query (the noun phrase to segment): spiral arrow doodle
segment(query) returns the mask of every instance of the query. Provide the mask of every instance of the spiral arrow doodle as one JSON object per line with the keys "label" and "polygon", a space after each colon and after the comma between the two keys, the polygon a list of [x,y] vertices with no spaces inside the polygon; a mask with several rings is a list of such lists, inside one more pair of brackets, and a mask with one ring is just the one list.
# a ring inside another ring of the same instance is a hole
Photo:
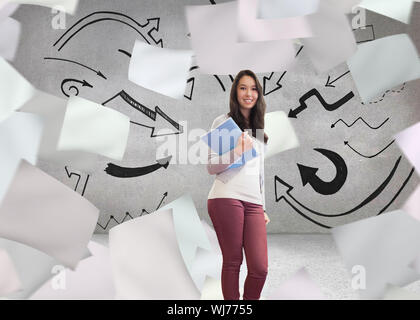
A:
{"label": "spiral arrow doodle", "polygon": [[316,175],[318,168],[314,168],[298,164],[297,165],[299,169],[303,185],[304,187],[308,182],[315,191],[321,194],[326,195],[330,195],[335,193],[339,191],[346,181],[348,169],[344,160],[341,156],[334,152],[329,150],[323,149],[313,149],[318,152],[319,152],[325,156],[335,165],[336,169],[336,175],[334,179],[329,182],[325,182]]}

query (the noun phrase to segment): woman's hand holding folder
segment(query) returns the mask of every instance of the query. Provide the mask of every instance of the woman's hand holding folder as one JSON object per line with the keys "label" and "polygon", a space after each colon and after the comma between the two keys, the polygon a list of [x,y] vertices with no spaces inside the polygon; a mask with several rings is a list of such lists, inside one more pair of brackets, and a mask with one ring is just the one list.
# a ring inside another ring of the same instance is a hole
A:
{"label": "woman's hand holding folder", "polygon": [[240,137],[239,136],[235,149],[234,147],[234,152],[239,156],[241,156],[243,153],[248,151],[252,149],[253,145],[253,143],[252,139],[249,135],[248,132],[243,132]]}

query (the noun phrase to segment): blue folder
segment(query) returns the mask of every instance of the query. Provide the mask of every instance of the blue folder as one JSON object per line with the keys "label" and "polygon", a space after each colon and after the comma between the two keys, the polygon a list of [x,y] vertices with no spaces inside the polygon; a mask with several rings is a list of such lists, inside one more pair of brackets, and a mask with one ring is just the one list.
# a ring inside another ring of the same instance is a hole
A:
{"label": "blue folder", "polygon": [[[230,116],[229,118],[222,123],[220,125],[201,137],[202,140],[215,152],[220,156],[221,155],[230,151],[235,148],[238,140],[242,133],[242,131],[239,127]],[[241,158],[240,158],[228,167],[228,169],[235,168],[239,167],[243,165],[248,161],[258,156],[258,154],[254,148],[243,153]]]}

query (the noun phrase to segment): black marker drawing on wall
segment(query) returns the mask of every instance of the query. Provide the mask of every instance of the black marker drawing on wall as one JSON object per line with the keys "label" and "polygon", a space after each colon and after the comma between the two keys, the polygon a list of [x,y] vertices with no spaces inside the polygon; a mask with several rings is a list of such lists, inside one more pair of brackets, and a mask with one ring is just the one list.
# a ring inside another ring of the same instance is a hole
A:
{"label": "black marker drawing on wall", "polygon": [[334,165],[336,169],[336,176],[332,180],[328,182],[324,181],[316,175],[319,168],[310,167],[297,163],[300,174],[303,186],[309,183],[316,192],[323,195],[331,195],[337,193],[345,183],[347,178],[347,172],[348,174],[347,166],[343,158],[338,154],[330,150],[317,148],[314,150],[320,153],[329,159]]}
{"label": "black marker drawing on wall", "polygon": [[[79,20],[68,29],[53,45],[54,47],[58,46],[58,51],[62,50],[64,46],[82,30],[87,27],[100,22],[109,21],[115,21],[126,25],[134,30],[149,44],[159,45],[159,46],[163,47],[163,43],[162,39],[155,39],[152,33],[160,31],[159,30],[160,17],[147,19],[147,23],[142,24],[127,15],[118,12],[110,11],[98,11],[90,14]],[[149,41],[149,37],[153,42]],[[147,38],[144,34],[147,34]]]}
{"label": "black marker drawing on wall", "polygon": [[61,90],[63,94],[67,97],[70,97],[70,94],[76,96],[80,95],[79,94],[79,89],[77,85],[73,85],[67,86],[68,84],[74,82],[79,84],[79,86],[93,88],[93,86],[85,80],[72,79],[68,78],[70,79],[64,79],[61,84]]}
{"label": "black marker drawing on wall", "polygon": [[142,167],[136,167],[132,168],[118,166],[109,162],[105,170],[109,175],[120,178],[129,178],[142,176],[153,172],[162,168],[167,169],[171,160],[172,156],[167,157],[162,159],[156,160],[155,164]]}
{"label": "black marker drawing on wall", "polygon": [[44,60],[54,60],[64,62],[72,63],[78,65],[95,73],[99,76],[106,80],[107,80],[107,78],[100,70],[96,70],[86,65],[79,62],[73,60],[60,58],[50,57],[44,57]]}
{"label": "black marker drawing on wall", "polygon": [[[186,91],[188,92],[190,92],[186,95],[183,96],[191,101],[192,99],[195,82],[195,77],[191,77],[187,80],[187,87]],[[189,73],[190,72],[194,70],[200,68],[197,66],[193,66],[189,69]],[[188,84],[189,84],[191,85],[188,86]]]}
{"label": "black marker drawing on wall", "polygon": [[354,97],[354,93],[351,91],[343,97],[337,101],[331,104],[327,103],[317,89],[314,88],[309,91],[302,96],[299,100],[300,104],[300,106],[295,109],[290,109],[288,116],[288,117],[293,118],[297,118],[298,114],[306,109],[307,109],[306,101],[313,96],[317,97],[319,101],[325,109],[325,110],[329,111],[333,111],[339,108],[349,101],[351,99]]}
{"label": "black marker drawing on wall", "polygon": [[377,215],[379,215],[386,211],[388,208],[394,201],[399,195],[401,192],[405,187],[411,178],[415,170],[415,166],[414,168],[413,166],[409,174],[398,191],[397,192],[388,204],[382,209],[380,211]]}
{"label": "black marker drawing on wall", "polygon": [[391,145],[393,144],[395,140],[392,140],[390,143],[378,152],[375,154],[368,156],[365,155],[359,152],[351,146],[348,142],[349,141],[344,141],[344,144],[347,146],[356,153],[365,158],[373,158],[380,154],[384,151]]}
{"label": "black marker drawing on wall", "polygon": [[392,179],[400,163],[402,157],[399,156],[387,178],[367,197],[361,202],[355,206],[351,209],[341,213],[324,213],[313,210],[296,199],[291,193],[294,187],[284,181],[277,176],[276,175],[274,180],[275,186],[275,196],[276,202],[283,198],[285,199],[286,194],[295,202],[300,206],[315,215],[329,218],[334,217],[338,217],[348,215],[360,209],[372,201],[379,196],[389,183]]}
{"label": "black marker drawing on wall", "polygon": [[[226,91],[226,89],[224,83],[221,78],[221,76],[215,75],[213,75],[216,79],[224,92]],[[228,82],[229,86],[232,82],[233,84],[234,79],[232,75],[229,75],[230,83]]]}
{"label": "black marker drawing on wall", "polygon": [[[374,29],[374,26],[372,25],[365,25],[364,27],[356,28],[358,29],[353,29],[354,36],[357,44],[371,41],[376,40]],[[364,40],[360,39],[364,37],[365,38]]]}
{"label": "black marker drawing on wall", "polygon": [[[263,95],[265,96],[278,90],[282,88],[281,81],[287,71],[284,71],[280,76],[278,79],[277,77],[272,79],[274,72],[271,73],[270,76],[266,77],[264,75],[263,80]],[[270,87],[270,89],[267,88]]]}
{"label": "black marker drawing on wall", "polygon": [[167,135],[178,134],[183,133],[183,127],[178,123],[172,119],[164,112],[157,106],[155,106],[155,110],[150,109],[132,97],[126,92],[123,90],[118,93],[106,101],[101,104],[105,106],[115,99],[120,98],[129,106],[140,112],[143,115],[152,120],[156,122],[158,116],[162,117],[169,124],[177,130],[176,132],[155,134],[155,126],[149,126],[139,122],[131,120],[130,122],[137,125],[151,129],[151,133],[150,137],[154,137]]}
{"label": "black marker drawing on wall", "polygon": [[350,73],[350,71],[348,71],[346,72],[335,79],[331,81],[330,82],[331,77],[329,74],[328,77],[327,81],[325,85],[325,87],[330,87],[334,88],[336,87],[332,84],[334,83],[345,76],[346,75]]}
{"label": "black marker drawing on wall", "polygon": [[[106,226],[101,225],[98,221],[97,224],[98,226],[105,230],[107,229],[111,221],[113,221],[117,223],[118,224],[120,224],[124,222],[130,218],[132,219],[137,218],[129,213],[130,212],[126,212],[124,218],[121,220],[120,221],[115,218],[114,215],[110,215],[109,219],[108,220],[105,225]],[[160,207],[167,196],[169,192],[165,192],[157,207],[154,211],[157,211]],[[143,216],[144,213],[149,214],[150,214],[146,209],[142,209],[141,213],[138,216],[138,217]]]}
{"label": "black marker drawing on wall", "polygon": [[[74,186],[74,191],[78,192],[78,190],[79,184],[83,174],[79,172],[70,172],[67,166],[65,166],[65,170],[68,177],[69,178],[73,177],[71,176],[75,176],[77,177],[77,181],[75,187]],[[84,183],[82,189],[80,193],[83,197],[86,190],[86,187],[88,183],[90,175],[88,174],[86,174],[85,182]]]}
{"label": "black marker drawing on wall", "polygon": [[331,125],[331,128],[335,128],[336,124],[340,122],[344,123],[346,126],[350,128],[351,127],[357,122],[360,120],[364,123],[370,128],[375,130],[381,128],[389,119],[389,117],[386,119],[379,125],[375,127],[366,122],[362,117],[358,117],[357,119],[353,121],[350,125],[348,124],[342,119],[341,118]]}
{"label": "black marker drawing on wall", "polygon": [[377,100],[372,101],[367,103],[361,102],[362,105],[371,104],[375,104],[383,101],[385,97],[391,93],[400,93],[405,89],[406,83],[404,82],[401,88],[397,90],[389,89],[391,90],[386,90],[382,96]]}

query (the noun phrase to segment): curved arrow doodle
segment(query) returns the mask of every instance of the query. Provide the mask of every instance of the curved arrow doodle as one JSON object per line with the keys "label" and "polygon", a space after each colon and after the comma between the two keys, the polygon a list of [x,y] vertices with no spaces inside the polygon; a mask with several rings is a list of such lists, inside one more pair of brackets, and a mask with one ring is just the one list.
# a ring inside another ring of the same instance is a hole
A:
{"label": "curved arrow doodle", "polygon": [[[163,43],[162,39],[156,40],[151,33],[154,31],[159,31],[160,18],[155,18],[147,19],[147,23],[143,24],[138,23],[137,21],[126,15],[118,12],[110,11],[99,11],[88,15],[78,21],[67,30],[53,45],[55,47],[58,43],[63,42],[59,47],[58,50],[59,51],[75,36],[81,31],[88,26],[102,21],[114,21],[119,22],[128,26],[135,30],[148,44],[152,44],[149,41],[138,28],[144,29],[147,27],[151,29],[146,33],[156,44],[163,47]],[[70,34],[71,31],[79,25],[81,25],[77,30]],[[95,17],[101,15],[104,17],[98,18]]]}
{"label": "curved arrow doodle", "polygon": [[297,115],[301,112],[307,108],[306,101],[307,100],[313,96],[316,96],[323,106],[327,111],[333,111],[339,108],[346,103],[351,99],[354,97],[354,93],[352,91],[339,100],[332,104],[328,104],[323,98],[321,94],[319,93],[317,89],[314,88],[306,93],[299,99],[300,105],[300,106],[295,109],[290,109],[288,116],[289,117],[293,118],[297,118]]}
{"label": "curved arrow doodle", "polygon": [[108,174],[115,177],[124,178],[128,178],[142,176],[153,172],[163,167],[163,168],[167,169],[172,156],[167,157],[156,161],[158,163],[143,167],[137,167],[131,168],[118,166],[112,163],[108,163],[107,167],[105,170]]}
{"label": "curved arrow doodle", "polygon": [[315,191],[321,194],[326,195],[330,195],[335,193],[339,191],[344,184],[346,180],[348,171],[346,164],[343,158],[338,154],[332,151],[324,149],[313,149],[318,152],[319,152],[329,159],[336,167],[336,175],[334,179],[329,182],[325,182],[316,175],[318,168],[314,168],[305,166],[297,163],[299,169],[303,185],[304,187],[308,182]]}
{"label": "curved arrow doodle", "polygon": [[76,61],[68,59],[57,58],[51,57],[44,57],[45,60],[53,60],[65,62],[72,63],[83,67],[94,72],[95,73],[99,76],[103,78],[103,79],[107,79],[100,70],[96,70],[90,67]]}
{"label": "curved arrow doodle", "polygon": [[326,217],[335,217],[344,216],[352,213],[358,210],[369,203],[377,197],[385,188],[389,183],[394,175],[400,163],[402,157],[400,156],[395,163],[393,168],[388,176],[377,189],[373,192],[365,199],[361,203],[349,210],[342,213],[332,214],[328,214],[315,211],[304,205],[295,198],[290,192],[295,188],[281,179],[277,176],[275,176],[275,191],[276,203],[285,196],[278,196],[278,190],[277,185],[279,184],[283,186],[287,189],[286,192],[292,199],[302,207],[308,211],[316,215]]}
{"label": "curved arrow doodle", "polygon": [[398,196],[405,187],[409,181],[413,174],[415,170],[415,166],[414,168],[413,166],[409,174],[405,180],[400,188],[391,200],[377,215],[379,215],[383,213],[393,202]]}
{"label": "curved arrow doodle", "polygon": [[348,124],[342,119],[341,118],[335,122],[335,123],[331,125],[331,129],[332,127],[333,129],[338,122],[343,122],[347,127],[351,127],[359,120],[360,120],[364,123],[370,128],[375,130],[378,129],[384,125],[389,119],[389,117],[380,124],[379,126],[375,127],[374,127],[370,125],[361,117],[359,117],[352,123],[350,125]]}
{"label": "curved arrow doodle", "polygon": [[[70,96],[66,93],[64,85],[68,82],[74,82],[82,84],[82,87],[88,87],[93,88],[93,86],[85,80],[81,80],[66,78],[68,79],[64,79],[61,84],[61,90],[64,95],[68,97]],[[78,96],[79,92],[79,90],[77,86],[76,86],[73,85],[68,88],[69,92],[71,89],[75,89],[76,91],[75,96]]]}
{"label": "curved arrow doodle", "polygon": [[392,144],[393,144],[395,140],[392,140],[388,145],[378,152],[376,154],[369,156],[364,155],[360,153],[351,146],[348,142],[349,141],[344,141],[345,146],[346,145],[355,152],[361,156],[365,158],[371,158],[375,157],[381,153],[385,150]]}
{"label": "curved arrow doodle", "polygon": [[[134,217],[128,212],[126,212],[124,218],[120,221],[118,221],[112,214],[109,218],[105,226],[101,225],[98,221],[96,224],[104,230],[106,230],[107,229],[111,221],[113,221],[117,223],[118,224],[120,224],[124,222],[129,218],[133,219],[136,217]],[[155,210],[153,211],[157,211],[160,207],[166,197],[167,197],[168,193],[169,192],[165,192],[159,204]],[[139,216],[142,216],[144,213],[149,214],[150,214],[146,209],[142,209],[142,211]]]}

